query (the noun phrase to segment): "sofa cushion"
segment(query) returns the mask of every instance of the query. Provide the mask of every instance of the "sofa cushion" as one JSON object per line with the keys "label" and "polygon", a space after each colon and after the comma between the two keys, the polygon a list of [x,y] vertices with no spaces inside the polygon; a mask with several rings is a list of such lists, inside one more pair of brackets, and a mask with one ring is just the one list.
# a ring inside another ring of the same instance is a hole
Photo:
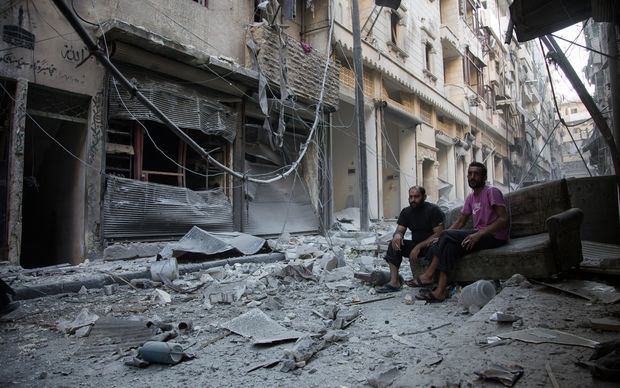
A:
{"label": "sofa cushion", "polygon": [[484,250],[471,253],[459,259],[450,278],[452,280],[465,282],[478,280],[482,278],[489,279],[507,279],[516,273],[521,274],[526,277],[537,278],[547,277],[556,272],[556,264],[553,258],[548,232],[534,235],[512,239],[505,245],[498,248]]}
{"label": "sofa cushion", "polygon": [[562,212],[570,208],[570,200],[566,180],[562,179],[538,184],[523,188],[505,195],[506,202],[510,216],[510,234],[511,238],[527,236],[535,234],[542,233],[547,231],[546,221],[549,217]]}

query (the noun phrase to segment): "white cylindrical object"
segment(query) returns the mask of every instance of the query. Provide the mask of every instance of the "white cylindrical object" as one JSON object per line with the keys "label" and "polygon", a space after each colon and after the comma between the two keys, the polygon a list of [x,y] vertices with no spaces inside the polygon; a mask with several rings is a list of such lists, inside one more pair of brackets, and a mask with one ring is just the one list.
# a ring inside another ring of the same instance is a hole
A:
{"label": "white cylindrical object", "polygon": [[152,363],[169,364],[176,364],[182,360],[183,356],[183,348],[180,344],[174,343],[154,341],[147,341],[139,350],[139,355],[142,360]]}
{"label": "white cylindrical object", "polygon": [[155,261],[150,267],[150,271],[152,280],[157,281],[162,281],[161,276],[165,277],[169,280],[173,280],[178,278],[179,274],[178,266],[176,258],[173,257],[166,260]]}
{"label": "white cylindrical object", "polygon": [[461,304],[465,307],[475,306],[482,307],[488,303],[496,294],[495,288],[492,282],[487,280],[479,280],[467,286],[462,289],[459,300]]}

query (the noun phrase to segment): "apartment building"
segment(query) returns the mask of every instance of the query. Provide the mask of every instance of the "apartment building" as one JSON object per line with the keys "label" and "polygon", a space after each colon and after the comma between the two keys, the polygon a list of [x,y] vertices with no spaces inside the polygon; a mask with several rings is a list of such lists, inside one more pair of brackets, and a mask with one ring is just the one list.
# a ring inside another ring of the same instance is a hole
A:
{"label": "apartment building", "polygon": [[[144,241],[177,238],[195,225],[211,231],[245,231],[249,233],[316,232],[320,225],[319,203],[323,201],[327,169],[319,155],[324,148],[325,112],[336,111],[338,103],[338,70],[317,47],[327,48],[327,42],[308,41],[302,47],[299,37],[306,16],[314,13],[300,0],[258,6],[258,2],[158,1],[75,2],[72,12],[124,76],[194,142],[181,141],[156,114],[136,98],[96,59],[52,1],[34,5],[26,1],[10,0],[0,7],[2,29],[0,78],[2,87],[3,190],[2,257],[29,267],[69,262],[76,263],[100,256],[103,246],[115,241]],[[237,175],[227,174],[205,161],[204,152]]]}
{"label": "apartment building", "polygon": [[[466,180],[467,164],[473,160],[483,161],[488,167],[490,182],[507,192],[525,183],[559,177],[559,134],[555,129],[554,109],[542,52],[533,42],[520,44],[514,39],[505,44],[510,15],[507,1],[437,0],[386,2],[398,4],[396,8],[380,7],[383,2],[359,1],[364,75],[366,147],[368,164],[369,213],[371,218],[392,218],[407,204],[407,187],[416,184],[424,185],[431,201],[462,201],[469,191]],[[356,153],[357,127],[354,118],[354,101],[353,44],[350,1],[335,1],[334,17],[336,25],[334,31],[335,55],[340,64],[341,90],[340,110],[332,116],[332,142],[339,145],[332,158],[334,179],[334,207],[336,211],[349,207],[359,206],[360,200]],[[343,144],[347,152],[340,152]]]}
{"label": "apartment building", "polygon": [[[608,23],[598,22],[588,19],[584,26],[585,45],[593,50],[589,52],[585,74],[589,84],[594,86],[594,92],[592,96],[594,101],[603,115],[608,121],[610,128],[614,128],[613,114],[614,110],[614,100],[611,80],[616,79],[617,84],[618,75],[613,75],[612,69],[617,69],[609,58],[599,53],[610,53],[613,48],[609,41],[617,41],[617,35],[614,26]],[[609,148],[596,125],[594,125],[594,130],[582,149],[590,155],[589,162],[593,165],[596,175],[611,175],[614,170]],[[618,134],[616,129],[614,135],[617,144]]]}
{"label": "apartment building", "polygon": [[584,150],[584,146],[592,136],[594,129],[594,124],[589,113],[581,101],[577,100],[569,100],[561,103],[560,108],[566,127],[560,130],[562,138],[562,171],[563,177],[588,177],[592,172],[593,166],[589,164],[590,156],[590,152]]}

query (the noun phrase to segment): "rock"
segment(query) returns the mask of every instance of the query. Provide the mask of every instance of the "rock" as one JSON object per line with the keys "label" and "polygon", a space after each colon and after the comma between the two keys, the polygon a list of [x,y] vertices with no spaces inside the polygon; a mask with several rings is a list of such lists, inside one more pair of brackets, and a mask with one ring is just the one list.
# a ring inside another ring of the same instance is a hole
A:
{"label": "rock", "polygon": [[393,367],[389,369],[374,375],[368,378],[367,379],[368,384],[375,388],[385,388],[391,385],[393,381],[397,378],[400,373],[397,367]]}

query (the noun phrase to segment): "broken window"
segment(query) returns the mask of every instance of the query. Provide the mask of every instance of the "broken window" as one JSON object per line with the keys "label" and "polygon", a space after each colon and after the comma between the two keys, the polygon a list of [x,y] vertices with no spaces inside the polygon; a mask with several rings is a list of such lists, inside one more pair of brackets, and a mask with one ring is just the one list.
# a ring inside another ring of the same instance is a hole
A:
{"label": "broken window", "polygon": [[468,48],[466,50],[466,54],[463,58],[464,64],[464,75],[465,81],[479,96],[484,96],[485,92],[483,77],[483,69],[484,65],[481,60],[474,56]]}
{"label": "broken window", "polygon": [[433,110],[431,105],[422,101],[420,103],[420,115],[423,121],[430,125],[432,125],[432,110]]}
{"label": "broken window", "polygon": [[426,41],[425,46],[425,68],[427,71],[432,73],[432,61],[433,47],[431,43]]}
{"label": "broken window", "polygon": [[477,35],[479,30],[479,23],[478,6],[474,0],[462,0],[461,7],[461,13],[464,19],[467,26]]}
{"label": "broken window", "polygon": [[[106,158],[106,172],[111,175],[127,178],[175,186],[186,187],[197,191],[215,188],[226,188],[226,181],[223,174],[209,164],[194,150],[162,124],[148,121],[143,122],[144,127],[137,122],[126,120],[112,120],[107,131]],[[230,145],[222,139],[215,136],[206,135],[192,130],[192,138],[212,156],[222,164],[226,164],[226,156],[230,151]]]}
{"label": "broken window", "polygon": [[494,155],[494,181],[501,183],[505,182],[504,181],[504,168],[503,158],[499,155]]}
{"label": "broken window", "polygon": [[394,45],[398,45],[399,25],[401,18],[397,11],[393,10],[392,10],[390,14],[391,37],[391,41]]}
{"label": "broken window", "polygon": [[[197,190],[216,188],[228,189],[227,180],[184,141],[179,138],[155,115],[112,79],[109,90],[109,123],[107,132],[106,157],[106,172],[110,175]],[[118,65],[122,72],[135,83],[139,90],[173,122],[201,147],[222,164],[227,165],[231,144],[236,134],[236,114],[227,106],[208,96],[204,90],[195,86],[177,82],[172,78],[129,65]]]}

